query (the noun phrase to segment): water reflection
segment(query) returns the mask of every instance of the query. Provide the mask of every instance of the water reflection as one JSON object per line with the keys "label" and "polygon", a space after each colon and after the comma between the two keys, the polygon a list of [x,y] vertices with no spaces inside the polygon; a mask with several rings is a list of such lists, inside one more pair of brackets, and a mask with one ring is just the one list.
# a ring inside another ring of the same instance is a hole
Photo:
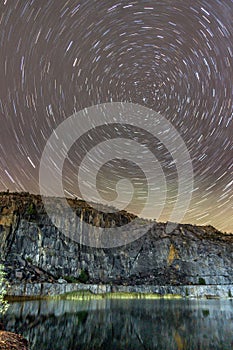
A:
{"label": "water reflection", "polygon": [[59,350],[77,349],[82,350],[99,349],[104,350],[121,349],[128,350],[151,349],[188,350],[209,349],[213,350],[222,349],[228,350],[233,348],[233,303],[229,300],[191,300],[187,301],[183,300],[92,300],[88,301],[34,301],[19,303],[13,303],[10,307],[4,320],[7,330],[16,331],[24,335],[30,342],[32,350]]}

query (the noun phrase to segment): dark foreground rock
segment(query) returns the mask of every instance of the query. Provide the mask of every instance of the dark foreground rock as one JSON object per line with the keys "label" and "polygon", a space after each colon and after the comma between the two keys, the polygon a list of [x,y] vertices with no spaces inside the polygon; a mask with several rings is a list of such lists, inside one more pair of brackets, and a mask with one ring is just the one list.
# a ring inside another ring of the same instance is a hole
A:
{"label": "dark foreground rock", "polygon": [[28,341],[25,339],[20,335],[10,332],[4,331],[0,331],[0,349],[3,350],[28,350]]}
{"label": "dark foreground rock", "polygon": [[[0,249],[1,259],[4,264],[10,284],[41,283],[73,282],[83,282],[91,284],[100,284],[138,286],[151,286],[222,285],[233,285],[233,235],[222,233],[210,226],[198,226],[179,224],[172,233],[167,234],[165,223],[154,223],[151,229],[146,232],[142,232],[142,236],[135,241],[122,247],[107,249],[93,248],[79,244],[65,236],[52,224],[45,211],[40,196],[25,194],[0,194]],[[70,204],[81,219],[96,226],[109,227],[114,225],[120,226],[131,221],[136,216],[123,212],[112,214],[106,214],[96,211],[82,201],[70,200]],[[66,213],[57,201],[53,200],[54,210],[60,213],[61,222],[66,228],[72,225]],[[80,225],[76,230],[83,230]]]}

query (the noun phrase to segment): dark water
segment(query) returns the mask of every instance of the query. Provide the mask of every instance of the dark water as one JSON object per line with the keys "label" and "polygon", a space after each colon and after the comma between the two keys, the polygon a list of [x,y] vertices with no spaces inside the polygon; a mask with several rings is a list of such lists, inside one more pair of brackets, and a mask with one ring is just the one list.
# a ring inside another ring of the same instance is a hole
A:
{"label": "dark water", "polygon": [[233,349],[233,302],[228,300],[130,300],[94,300],[90,301],[34,301],[18,303],[13,303],[10,307],[4,320],[7,330],[14,331],[22,334],[29,340],[32,350],[61,350],[82,349],[91,350],[105,349],[109,350],[116,349],[132,350],[147,349],[170,350],[177,349],[182,350]]}

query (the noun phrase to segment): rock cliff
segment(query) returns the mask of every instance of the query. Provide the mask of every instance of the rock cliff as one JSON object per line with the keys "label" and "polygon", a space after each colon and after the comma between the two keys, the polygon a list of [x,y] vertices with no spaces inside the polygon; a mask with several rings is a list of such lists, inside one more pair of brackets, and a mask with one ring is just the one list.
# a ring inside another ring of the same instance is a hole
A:
{"label": "rock cliff", "polygon": [[[61,278],[71,282],[78,281],[92,283],[136,285],[180,285],[205,284],[222,285],[233,284],[233,235],[221,233],[211,226],[197,226],[181,224],[170,234],[166,234],[164,223],[154,223],[151,229],[140,238],[129,244],[119,248],[103,249],[84,246],[77,243],[60,233],[47,216],[40,196],[26,193],[0,193],[0,247],[1,259],[5,266],[9,281],[15,283],[24,281],[29,282],[55,282]],[[69,203],[81,219],[97,226],[111,227],[113,225],[120,226],[131,221],[135,216],[124,211],[117,213],[107,214],[96,211],[83,201],[69,199]],[[70,224],[56,200],[54,203],[55,209],[61,211],[61,219],[64,225]]]}

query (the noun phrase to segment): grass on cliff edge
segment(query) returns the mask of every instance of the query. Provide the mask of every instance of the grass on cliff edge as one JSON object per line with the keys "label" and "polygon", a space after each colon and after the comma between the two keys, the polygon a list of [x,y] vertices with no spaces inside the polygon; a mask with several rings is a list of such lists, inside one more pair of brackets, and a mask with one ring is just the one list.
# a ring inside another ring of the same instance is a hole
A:
{"label": "grass on cliff edge", "polygon": [[80,291],[70,292],[55,296],[50,296],[47,298],[54,300],[82,300],[103,299],[181,299],[182,297],[181,295],[171,294],[167,294],[163,295],[152,293],[141,293],[131,292],[133,293],[127,292],[120,292],[97,294],[92,293],[89,291],[83,290],[85,291]]}

